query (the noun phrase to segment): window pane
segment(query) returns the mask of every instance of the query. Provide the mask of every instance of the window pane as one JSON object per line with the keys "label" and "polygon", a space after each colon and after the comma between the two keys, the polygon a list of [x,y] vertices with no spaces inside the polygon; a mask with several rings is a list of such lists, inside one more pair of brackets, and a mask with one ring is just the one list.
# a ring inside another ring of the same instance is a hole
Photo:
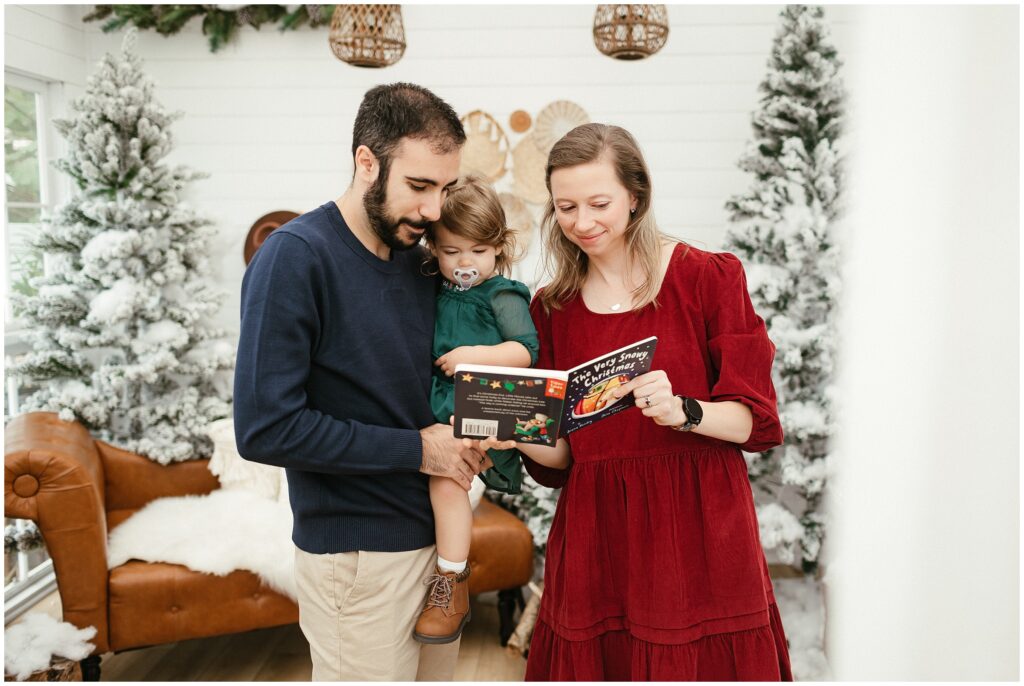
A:
{"label": "window pane", "polygon": [[[5,85],[5,174],[8,202],[40,202],[40,168],[38,156],[37,123],[37,102],[35,93],[10,85]],[[15,210],[11,209],[8,214],[10,221],[32,221],[22,218],[16,219]],[[20,212],[24,213],[24,208],[20,208]]]}
{"label": "window pane", "polygon": [[40,216],[40,209],[36,207],[8,207],[8,221],[11,223],[27,223],[34,224],[39,222]]}
{"label": "window pane", "polygon": [[[8,268],[8,291],[28,296],[35,295],[36,289],[31,282],[35,277],[43,275],[42,256],[30,246],[32,239],[41,228],[37,223],[15,223],[13,220],[7,224],[6,236]],[[12,216],[20,212],[39,214],[39,208],[10,208],[8,213]],[[14,316],[21,316],[21,312],[13,311]]]}

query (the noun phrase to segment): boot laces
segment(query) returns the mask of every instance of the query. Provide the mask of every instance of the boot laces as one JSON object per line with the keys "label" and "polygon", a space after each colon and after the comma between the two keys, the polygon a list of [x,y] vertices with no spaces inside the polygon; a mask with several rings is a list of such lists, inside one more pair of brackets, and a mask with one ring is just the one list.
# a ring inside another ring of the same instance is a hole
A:
{"label": "boot laces", "polygon": [[453,593],[453,582],[449,577],[441,574],[431,574],[424,583],[430,587],[430,594],[427,602],[428,606],[434,606],[447,608],[451,602]]}

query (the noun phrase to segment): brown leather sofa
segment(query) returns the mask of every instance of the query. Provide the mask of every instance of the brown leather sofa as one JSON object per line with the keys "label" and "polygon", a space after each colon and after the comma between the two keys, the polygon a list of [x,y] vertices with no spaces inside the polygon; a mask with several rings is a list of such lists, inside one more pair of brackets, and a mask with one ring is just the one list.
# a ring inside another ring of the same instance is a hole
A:
{"label": "brown leather sofa", "polygon": [[[80,627],[95,626],[95,653],[81,663],[85,680],[99,680],[99,656],[103,653],[298,622],[296,603],[262,584],[257,575],[241,570],[222,577],[196,572],[179,565],[131,561],[108,571],[106,554],[108,533],[151,500],[162,497],[209,493],[220,485],[203,460],[164,466],[94,439],[80,423],[62,421],[53,413],[34,412],[15,417],[5,428],[5,516],[35,520],[41,532],[54,565],[65,621]],[[531,533],[519,519],[485,499],[475,513],[472,540],[470,594],[498,589],[502,645],[513,631],[512,617],[516,604],[522,609],[521,587],[532,577],[533,550]]]}

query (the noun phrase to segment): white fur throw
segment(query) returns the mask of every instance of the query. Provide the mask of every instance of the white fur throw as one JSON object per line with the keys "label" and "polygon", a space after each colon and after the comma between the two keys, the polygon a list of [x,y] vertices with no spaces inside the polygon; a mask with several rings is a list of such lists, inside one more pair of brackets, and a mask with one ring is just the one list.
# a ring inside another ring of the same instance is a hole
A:
{"label": "white fur throw", "polygon": [[[239,569],[254,572],[269,586],[293,599],[297,597],[293,570],[294,546],[291,540],[292,517],[284,469],[246,461],[238,455],[234,438],[233,420],[229,418],[212,423],[207,431],[216,446],[209,464],[210,471],[219,478],[222,487],[208,495],[155,499],[112,531],[109,539],[108,568],[114,568],[132,559],[179,564],[195,571],[223,575]],[[475,510],[486,488],[481,480],[475,479],[469,495],[471,505]]]}
{"label": "white fur throw", "polygon": [[208,495],[165,498],[154,500],[113,530],[109,538],[108,567],[113,568],[133,559],[180,564],[193,570],[222,576],[239,569],[254,572],[270,587],[293,599],[296,595],[293,567],[294,547],[291,541],[292,515],[290,506],[247,491],[220,489]]}
{"label": "white fur throw", "polygon": [[89,657],[95,646],[87,641],[95,636],[96,628],[91,626],[81,630],[73,625],[58,620],[47,614],[32,612],[4,631],[4,653],[5,673],[23,681],[34,673],[49,669],[52,658],[58,657],[76,661]]}

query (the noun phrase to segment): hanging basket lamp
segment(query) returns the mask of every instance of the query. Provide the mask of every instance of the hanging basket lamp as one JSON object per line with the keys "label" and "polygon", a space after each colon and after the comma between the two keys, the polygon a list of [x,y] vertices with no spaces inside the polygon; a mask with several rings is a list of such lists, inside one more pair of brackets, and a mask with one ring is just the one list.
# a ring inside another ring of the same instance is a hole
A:
{"label": "hanging basket lamp", "polygon": [[666,5],[636,4],[616,4],[614,5],[598,5],[595,15],[593,33],[596,47],[604,54],[617,59],[626,60],[636,60],[648,57],[659,51],[666,44],[669,28]]}
{"label": "hanging basket lamp", "polygon": [[339,59],[354,66],[378,68],[393,65],[403,56],[406,45],[400,5],[367,4],[363,5],[337,5],[333,13],[329,35],[329,44],[334,55]]}

